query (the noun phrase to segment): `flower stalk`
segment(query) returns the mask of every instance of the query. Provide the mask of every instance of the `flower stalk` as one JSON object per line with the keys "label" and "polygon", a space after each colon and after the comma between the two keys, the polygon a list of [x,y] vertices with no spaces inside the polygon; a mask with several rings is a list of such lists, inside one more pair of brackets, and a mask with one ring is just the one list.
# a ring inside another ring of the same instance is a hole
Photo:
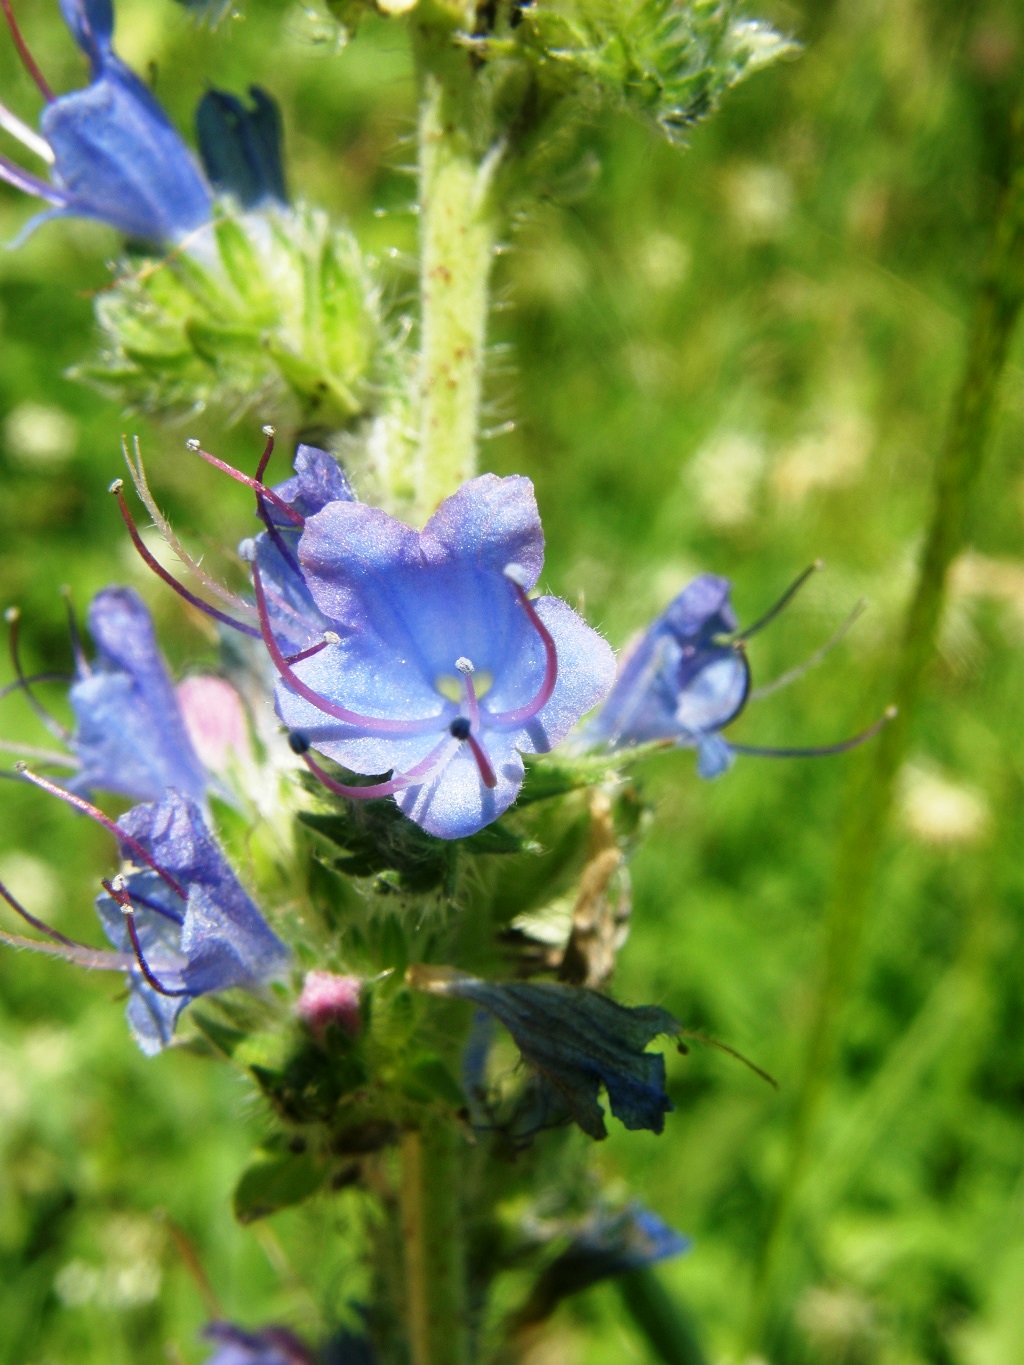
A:
{"label": "flower stalk", "polygon": [[407,1329],[412,1365],[468,1365],[468,1346],[458,1137],[450,1124],[440,1118],[402,1136],[401,1151],[401,1207],[405,1252]]}
{"label": "flower stalk", "polygon": [[476,473],[489,285],[498,221],[491,188],[502,151],[499,142],[480,150],[480,129],[488,124],[468,52],[453,42],[459,19],[450,7],[425,3],[412,31],[421,87],[418,136],[421,243],[421,339],[418,374],[419,440],[414,477],[417,521],[422,525],[440,501]]}

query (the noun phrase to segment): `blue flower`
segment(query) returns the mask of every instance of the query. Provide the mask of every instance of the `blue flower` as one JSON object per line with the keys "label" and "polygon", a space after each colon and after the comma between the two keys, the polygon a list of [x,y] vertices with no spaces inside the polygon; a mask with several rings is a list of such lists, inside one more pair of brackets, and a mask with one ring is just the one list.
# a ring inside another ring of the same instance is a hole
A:
{"label": "blue flower", "polygon": [[130,588],[112,587],[99,592],[89,607],[88,624],[99,653],[91,664],[81,657],[69,697],[78,724],[68,744],[80,764],[71,788],[84,793],[96,789],[117,793],[137,801],[160,800],[170,787],[204,803],[209,777],[192,744],[176,693],[157,643],[150,614],[139,596]]}
{"label": "blue flower", "polygon": [[611,1112],[630,1130],[663,1131],[665,1114],[673,1110],[665,1089],[665,1065],[662,1055],[645,1052],[646,1045],[660,1035],[678,1036],[682,1027],[672,1015],[657,1006],[626,1007],[593,990],[552,983],[490,983],[450,968],[419,965],[408,970],[410,984],[429,993],[466,1000],[493,1014],[510,1033],[526,1063],[533,1069],[536,1085],[531,1103],[545,1111],[547,1127],[558,1117],[571,1118],[590,1136],[599,1140],[607,1136],[603,1109],[597,1098],[602,1085],[606,1089]]}
{"label": "blue flower", "polygon": [[209,1324],[202,1333],[206,1339],[217,1344],[216,1352],[207,1360],[207,1365],[315,1365],[316,1357],[301,1341],[285,1328],[271,1327],[255,1332],[247,1332],[228,1323],[219,1322]]}
{"label": "blue flower", "polygon": [[[276,693],[278,713],[313,772],[335,792],[353,798],[392,797],[407,816],[438,837],[450,839],[475,833],[514,802],[524,777],[523,753],[548,751],[609,691],[615,662],[608,644],[559,598],[528,598],[543,564],[543,537],[531,483],[526,478],[485,475],[471,481],[443,502],[421,533],[377,509],[337,497],[306,518],[292,511],[296,530],[272,533],[253,557],[253,579],[265,642],[281,677]],[[334,782],[307,752],[312,748],[361,775],[392,773],[390,779],[363,787]],[[281,640],[281,600],[295,615]],[[287,656],[297,644],[304,657]],[[272,547],[279,559],[266,565]]]}
{"label": "blue flower", "polygon": [[774,748],[731,743],[720,732],[739,716],[752,695],[765,695],[800,676],[821,659],[843,635],[860,612],[860,604],[832,639],[806,662],[754,693],[751,688],[751,675],[744,644],[781,611],[820,563],[805,571],[761,618],[740,633],[730,601],[730,580],[710,574],[701,575],[682,590],[625,656],[618,678],[604,706],[579,734],[583,745],[619,750],[659,741],[697,749],[699,776],[713,779],[729,769],[737,754],[777,757],[817,757],[840,753],[862,744],[897,714],[889,707],[880,720],[852,738],[834,744],[809,748]]}
{"label": "blue flower", "polygon": [[718,733],[743,710],[750,691],[750,669],[743,649],[727,640],[738,628],[730,600],[729,580],[709,574],[700,576],[682,590],[629,653],[607,701],[586,730],[587,739],[615,750],[660,740],[697,749],[699,775],[710,779],[726,770],[733,760],[729,746]]}
{"label": "blue flower", "polygon": [[89,967],[128,973],[130,991],[127,1013],[130,1028],[142,1051],[151,1056],[170,1043],[181,1011],[198,996],[235,988],[256,991],[282,975],[290,960],[289,950],[274,934],[240,884],[210,832],[200,807],[186,795],[169,791],[161,801],[134,806],[115,823],[84,799],[20,765],[24,777],[94,819],[116,838],[125,870],[103,883],[104,891],[95,901],[102,925],[115,951],[96,950],[69,939],[37,920],[1,885],[0,894],[14,910],[52,941],[45,943],[0,933],[0,939],[19,947],[30,947]]}
{"label": "blue flower", "polygon": [[260,207],[271,201],[287,203],[281,152],[280,118],[274,101],[256,86],[250,90],[251,110],[226,92],[208,91],[196,111],[200,146],[209,179],[149,89],[114,53],[112,0],[60,0],[61,10],[74,39],[90,62],[91,82],[84,89],[54,97],[15,29],[26,64],[47,101],[37,134],[0,105],[0,122],[51,167],[49,181],[0,156],[0,178],[52,206],[29,223],[21,238],[51,217],[82,216],[104,222],[129,238],[164,247],[178,244],[212,221],[214,191],[233,195],[243,208]]}
{"label": "blue flower", "polygon": [[113,14],[111,0],[61,0],[61,10],[76,42],[90,62],[91,80],[87,88],[54,98],[43,82],[48,102],[39,121],[42,140],[23,138],[52,165],[49,183],[4,159],[0,160],[0,178],[50,203],[52,208],[29,225],[29,230],[48,217],[74,215],[98,219],[133,239],[164,245],[174,244],[211,220],[211,190],[194,158],[146,85],[117,57],[112,48]]}

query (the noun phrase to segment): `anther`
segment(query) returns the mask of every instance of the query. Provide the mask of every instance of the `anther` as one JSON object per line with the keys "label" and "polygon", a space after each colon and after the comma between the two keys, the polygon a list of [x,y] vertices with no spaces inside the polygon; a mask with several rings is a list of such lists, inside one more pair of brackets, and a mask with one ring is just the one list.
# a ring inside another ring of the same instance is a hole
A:
{"label": "anther", "polygon": [[465,741],[469,739],[471,732],[471,724],[468,718],[462,716],[458,716],[450,722],[449,730],[452,736],[460,741]]}
{"label": "anther", "polygon": [[340,644],[340,635],[333,631],[325,631],[323,635],[323,643],[327,645],[335,645]]}
{"label": "anther", "polygon": [[276,435],[276,428],[270,424],[264,424],[261,429],[262,434],[268,438]]}
{"label": "anther", "polygon": [[515,562],[506,565],[503,570],[504,576],[511,582],[521,588],[525,589],[529,581],[529,576],[527,571],[524,566]]}
{"label": "anther", "polygon": [[470,675],[476,672],[475,667],[471,660],[461,655],[455,662],[455,668],[461,673],[465,675]]}
{"label": "anther", "polygon": [[168,997],[177,997],[190,996],[193,992],[186,988],[170,988],[164,985],[154,973],[144,955],[135,922],[135,908],[125,884],[124,878],[119,875],[111,879],[105,879],[100,883],[120,908],[126,924],[133,952],[140,970],[148,985],[159,994]]}
{"label": "anther", "polygon": [[193,452],[198,452],[201,448],[201,441],[196,438],[190,438],[185,441],[186,448]]}

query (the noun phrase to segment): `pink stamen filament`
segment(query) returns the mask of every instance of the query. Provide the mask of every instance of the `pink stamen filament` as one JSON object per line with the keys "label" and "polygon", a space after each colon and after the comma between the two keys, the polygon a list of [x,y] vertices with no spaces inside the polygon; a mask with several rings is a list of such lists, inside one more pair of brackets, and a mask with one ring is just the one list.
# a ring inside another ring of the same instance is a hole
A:
{"label": "pink stamen filament", "polygon": [[121,515],[135,548],[148,567],[180,596],[203,613],[234,629],[258,639],[261,633],[255,626],[240,622],[195,595],[175,578],[155,557],[144,543],[125,500],[122,480],[118,479],[111,484],[110,490],[117,499]]}
{"label": "pink stamen filament", "polygon": [[16,948],[28,949],[71,962],[89,969],[127,971],[135,964],[131,953],[120,953],[110,950],[75,947],[49,942],[43,942],[0,931],[0,941]]}
{"label": "pink stamen filament", "polygon": [[11,0],[0,0],[0,5],[9,28],[18,54],[25,68],[47,102],[53,102],[55,97],[51,87],[43,76],[23,37],[14,15]]}
{"label": "pink stamen filament", "polygon": [[302,527],[305,523],[304,517],[293,508],[278,494],[258,479],[248,475],[201,448],[197,441],[192,440],[186,443],[188,448],[214,467],[227,474],[237,481],[251,488],[260,499],[265,499],[273,504],[279,511],[296,525]]}
{"label": "pink stamen filament", "polygon": [[29,769],[25,763],[15,764],[20,775],[41,789],[57,797],[89,817],[109,832],[120,844],[129,849],[147,866],[159,876],[171,890],[183,900],[187,901],[187,892],[174,877],[157,863],[153,857],[138,840],[120,828],[117,823],[85,799]]}
{"label": "pink stamen filament", "polygon": [[551,698],[557,682],[558,670],[557,648],[554,640],[522,586],[509,578],[510,583],[520,603],[541,640],[545,654],[545,672],[539,689],[532,701],[514,710],[494,714],[489,718],[492,724],[511,727],[524,724],[538,714]]}
{"label": "pink stamen filament", "polygon": [[370,785],[357,786],[341,783],[330,777],[308,753],[302,753],[303,760],[316,777],[330,790],[336,794],[350,799],[367,800],[390,796],[409,787],[419,785],[447,762],[459,742],[447,735],[425,758],[405,773],[397,773],[391,778],[383,782]]}
{"label": "pink stamen filament", "polygon": [[92,951],[89,946],[80,943],[64,935],[30,913],[0,881],[0,895],[21,918],[51,939],[68,947],[88,951]]}
{"label": "pink stamen filament", "polygon": [[489,789],[494,789],[497,785],[497,777],[486,753],[476,737],[471,733],[465,741],[468,745],[477,764],[483,784]]}
{"label": "pink stamen filament", "polygon": [[267,438],[266,444],[257,468],[256,479],[261,484],[275,446],[275,429],[268,425],[263,427],[263,432]]}
{"label": "pink stamen filament", "polygon": [[328,643],[332,643],[325,639],[297,653],[285,656],[286,662],[290,665],[297,663],[314,656],[320,652],[326,647]]}
{"label": "pink stamen filament", "polygon": [[152,989],[163,996],[172,997],[190,996],[194,993],[187,988],[168,988],[156,977],[145,958],[141,945],[135,923],[135,911],[131,897],[126,888],[117,886],[105,878],[102,882],[103,887],[121,908],[126,924],[133,951],[140,970],[143,976]]}
{"label": "pink stamen filament", "polygon": [[274,637],[267,609],[266,597],[258,567],[254,561],[252,568],[254,589],[262,636],[275,667],[296,694],[308,701],[321,712],[349,725],[381,734],[419,734],[437,724],[439,716],[410,721],[366,716],[343,707],[318,693],[302,681],[290,666]]}

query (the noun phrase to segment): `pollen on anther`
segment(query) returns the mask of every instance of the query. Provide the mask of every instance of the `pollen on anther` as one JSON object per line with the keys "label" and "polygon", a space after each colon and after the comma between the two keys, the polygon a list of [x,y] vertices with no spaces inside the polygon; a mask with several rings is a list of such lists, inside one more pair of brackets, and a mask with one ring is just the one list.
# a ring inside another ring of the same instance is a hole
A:
{"label": "pollen on anther", "polygon": [[186,448],[192,451],[198,451],[201,447],[201,442],[196,438],[190,438],[185,441]]}
{"label": "pollen on anther", "polygon": [[455,662],[455,667],[457,671],[465,675],[470,675],[476,672],[475,667],[471,660],[464,656],[460,656]]}
{"label": "pollen on anther", "polygon": [[123,479],[118,478],[112,481],[108,488],[108,492],[116,497],[118,495],[123,491],[124,483]]}
{"label": "pollen on anther", "polygon": [[503,573],[505,577],[518,586],[524,589],[528,586],[529,580],[529,576],[527,571],[524,566],[516,562],[512,562],[504,566]]}
{"label": "pollen on anther", "polygon": [[325,631],[323,634],[323,640],[325,644],[330,645],[340,644],[340,635],[333,631]]}
{"label": "pollen on anther", "polygon": [[276,428],[271,424],[264,424],[261,430],[264,436],[269,437],[276,435]]}

